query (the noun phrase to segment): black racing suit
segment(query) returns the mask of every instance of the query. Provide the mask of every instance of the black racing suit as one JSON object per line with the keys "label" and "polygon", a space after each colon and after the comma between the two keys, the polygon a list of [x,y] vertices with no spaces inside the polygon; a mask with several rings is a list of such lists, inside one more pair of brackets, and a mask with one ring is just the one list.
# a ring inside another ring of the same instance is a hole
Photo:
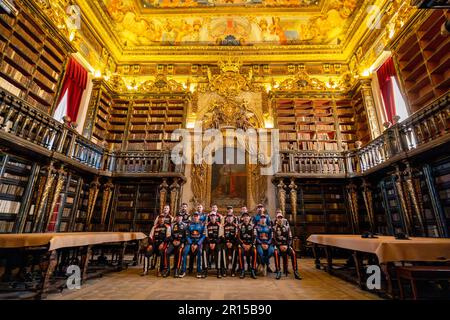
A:
{"label": "black racing suit", "polygon": [[186,239],[186,235],[188,224],[181,222],[176,222],[172,225],[171,240],[166,251],[167,260],[165,261],[170,261],[170,255],[174,252],[174,265],[173,270],[180,270],[183,254],[183,250],[185,243]]}
{"label": "black racing suit", "polygon": [[[218,221],[214,222],[208,222],[205,228],[206,236],[204,248],[204,269],[206,273],[211,263],[211,257],[213,257],[216,268],[218,272],[222,272],[221,265],[221,247],[223,235],[223,229],[221,224]],[[215,244],[214,249],[211,249],[210,246],[211,244]]]}
{"label": "black racing suit", "polygon": [[[250,223],[247,224],[243,223],[239,226],[238,239],[239,261],[239,265],[241,272],[245,270],[245,260],[246,258],[250,270],[256,271],[257,256],[255,244],[255,232],[254,225]],[[245,250],[244,245],[250,245],[250,248],[247,250]],[[251,263],[249,262],[251,258]]]}
{"label": "black racing suit", "polygon": [[[233,274],[236,270],[236,267],[238,263],[238,236],[239,228],[238,224],[232,222],[230,223],[226,222],[223,227],[224,236],[223,239],[224,244],[222,249],[223,255],[224,269],[227,270],[230,264],[232,265],[231,270]],[[228,247],[231,243],[231,248]]]}
{"label": "black racing suit", "polygon": [[[168,264],[167,258],[165,252],[171,238],[171,225],[163,223],[154,225],[150,233],[149,238],[149,244],[146,251],[146,259],[144,259],[144,272],[148,271],[149,265],[149,258],[154,255],[160,257],[160,271],[163,271]],[[164,245],[162,249],[159,248],[161,244]]]}
{"label": "black racing suit", "polygon": [[[296,253],[292,246],[292,232],[289,224],[287,221],[283,221],[281,224],[275,223],[273,227],[273,240],[275,245],[275,249],[274,253],[277,272],[281,272],[280,260],[280,256],[283,257],[283,269],[284,273],[287,273],[288,267],[288,256],[291,256],[292,266],[294,271],[298,271],[297,258]],[[283,252],[280,248],[282,246],[287,246],[287,250]]]}

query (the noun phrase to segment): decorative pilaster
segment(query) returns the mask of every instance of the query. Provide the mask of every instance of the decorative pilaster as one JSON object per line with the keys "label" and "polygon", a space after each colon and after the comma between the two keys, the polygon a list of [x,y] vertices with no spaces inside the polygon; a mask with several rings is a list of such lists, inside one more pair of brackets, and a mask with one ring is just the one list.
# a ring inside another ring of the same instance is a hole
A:
{"label": "decorative pilaster", "polygon": [[67,173],[64,171],[64,167],[62,165],[61,167],[57,172],[57,179],[56,184],[53,195],[52,196],[53,198],[49,198],[49,200],[51,199],[51,204],[49,210],[47,210],[47,217],[43,220],[46,221],[45,224],[44,232],[46,232],[52,219],[53,214],[57,203],[59,199],[61,192],[63,188]]}
{"label": "decorative pilaster", "polygon": [[167,179],[164,178],[162,183],[159,187],[160,191],[160,208],[159,213],[161,213],[165,204],[166,204],[167,198],[167,194],[169,186],[167,183]]}
{"label": "decorative pilaster", "polygon": [[46,216],[45,210],[47,202],[49,198],[50,191],[52,187],[55,178],[56,170],[52,161],[46,168],[47,174],[45,178],[41,180],[38,196],[38,202],[36,206],[37,209],[32,232],[37,233],[42,232],[42,226],[44,222],[43,220]]}
{"label": "decorative pilaster", "polygon": [[403,180],[401,172],[399,167],[397,165],[396,167],[396,171],[393,175],[394,177],[395,185],[399,200],[401,205],[405,223],[405,227],[408,234],[411,235],[413,234],[413,221],[411,213],[407,204],[405,191],[403,187]]}
{"label": "decorative pilaster", "polygon": [[278,196],[278,200],[280,208],[285,215],[286,211],[286,192],[285,188],[286,186],[283,181],[283,179],[279,179],[279,182],[277,186],[278,192],[277,191]]}
{"label": "decorative pilaster", "polygon": [[370,225],[371,232],[375,233],[376,231],[376,224],[373,205],[373,198],[372,189],[370,183],[365,179],[363,179],[362,188],[363,186],[363,192],[362,192],[366,209],[367,212]]}
{"label": "decorative pilaster", "polygon": [[295,224],[297,221],[297,186],[295,183],[295,179],[292,178],[289,186],[290,190],[291,211],[293,223]]}
{"label": "decorative pilaster", "polygon": [[114,186],[111,179],[110,178],[104,186],[102,201],[101,223],[103,230],[106,230],[106,219],[108,211],[110,206],[111,200],[113,194]]}
{"label": "decorative pilaster", "polygon": [[[418,199],[419,199],[418,196],[416,188],[414,186],[412,172],[412,168],[411,168],[409,163],[406,162],[406,168],[403,173],[404,175],[406,187],[409,197],[411,201],[411,206],[416,216],[419,223],[421,229],[422,235],[425,235],[424,218],[422,215],[423,210],[421,210],[421,206]],[[412,217],[412,212],[411,215]]]}
{"label": "decorative pilaster", "polygon": [[85,228],[87,230],[89,230],[91,226],[91,222],[96,202],[99,192],[100,186],[99,177],[96,176],[92,182],[91,182],[89,190],[88,205],[88,209]]}
{"label": "decorative pilaster", "polygon": [[174,178],[174,182],[173,183],[170,187],[170,202],[171,210],[172,212],[176,212],[178,209],[178,203],[181,185],[178,183],[179,179],[180,178]]}
{"label": "decorative pilaster", "polygon": [[352,226],[354,234],[358,234],[360,232],[359,217],[357,195],[357,190],[356,186],[352,181],[347,187],[347,197],[349,204],[350,209]]}

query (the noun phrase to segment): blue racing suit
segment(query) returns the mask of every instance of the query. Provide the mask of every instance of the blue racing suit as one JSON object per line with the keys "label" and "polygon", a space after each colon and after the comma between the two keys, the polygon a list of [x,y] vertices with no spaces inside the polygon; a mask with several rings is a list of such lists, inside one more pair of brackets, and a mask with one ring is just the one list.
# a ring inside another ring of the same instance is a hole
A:
{"label": "blue racing suit", "polygon": [[[274,253],[274,248],[272,242],[272,235],[273,231],[271,227],[267,224],[263,225],[259,224],[255,226],[257,251],[263,265],[269,265],[269,261]],[[268,244],[268,249],[266,250],[262,249],[262,244]]]}
{"label": "blue racing suit", "polygon": [[[200,222],[197,223],[191,222],[187,230],[186,240],[186,244],[183,253],[183,262],[181,272],[184,273],[186,272],[187,256],[191,253],[191,257],[192,258],[195,253],[197,257],[197,271],[198,273],[202,272],[202,244],[205,238],[205,229],[204,225]],[[198,245],[196,252],[191,252],[191,248],[192,245]]]}

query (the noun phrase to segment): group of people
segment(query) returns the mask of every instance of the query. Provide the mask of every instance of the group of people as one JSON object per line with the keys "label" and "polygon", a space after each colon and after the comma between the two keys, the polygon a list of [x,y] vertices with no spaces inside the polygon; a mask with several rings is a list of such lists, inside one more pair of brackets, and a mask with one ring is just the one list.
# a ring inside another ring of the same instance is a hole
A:
{"label": "group of people", "polygon": [[[234,213],[233,207],[228,206],[226,215],[221,215],[218,211],[218,205],[212,205],[210,213],[205,212],[202,204],[198,205],[196,211],[190,215],[188,211],[188,205],[184,203],[174,219],[171,215],[170,205],[165,205],[162,213],[158,216],[150,233],[148,244],[144,250],[145,254],[143,276],[147,275],[150,269],[155,269],[159,257],[159,273],[164,277],[168,277],[173,269],[175,278],[184,278],[187,270],[187,261],[189,256],[189,272],[194,270],[194,260],[196,260],[197,278],[206,278],[210,269],[214,265],[218,278],[226,277],[229,273],[233,278],[238,274],[243,279],[248,272],[254,280],[259,266],[262,266],[264,276],[273,271],[269,267],[270,258],[274,257],[276,278],[280,279],[282,274],[281,263],[283,263],[283,272],[288,275],[288,257],[291,259],[295,279],[301,279],[298,269],[296,253],[292,246],[292,233],[288,222],[284,217],[281,209],[276,211],[276,221],[272,222],[263,205],[259,204],[257,208],[257,214],[252,217],[246,207],[242,207],[239,216]],[[170,257],[174,255],[173,268],[170,268]]]}

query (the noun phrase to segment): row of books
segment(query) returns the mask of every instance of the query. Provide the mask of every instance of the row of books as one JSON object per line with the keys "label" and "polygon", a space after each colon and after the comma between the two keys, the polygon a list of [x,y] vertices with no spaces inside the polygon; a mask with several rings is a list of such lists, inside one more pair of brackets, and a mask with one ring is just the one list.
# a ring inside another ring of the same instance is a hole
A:
{"label": "row of books", "polygon": [[337,151],[338,147],[337,143],[331,142],[318,142],[304,141],[299,143],[302,150],[307,150],[326,151]]}
{"label": "row of books", "polygon": [[4,200],[0,200],[0,213],[14,214],[18,214],[20,209],[21,203],[19,202]]}
{"label": "row of books", "polygon": [[0,184],[0,194],[6,194],[16,196],[22,196],[23,192],[24,192],[24,188],[20,186],[13,185],[7,184]]}
{"label": "row of books", "polygon": [[[23,176],[12,174],[8,172],[4,172],[3,177],[3,178],[10,179],[18,181],[22,181],[23,182],[28,181],[29,178],[27,176]],[[7,163],[10,165],[11,165],[12,162]]]}
{"label": "row of books", "polygon": [[12,233],[13,231],[15,222],[11,221],[1,221],[0,219],[0,233]]}
{"label": "row of books", "polygon": [[4,60],[1,65],[0,69],[1,73],[3,73],[9,78],[22,85],[24,89],[25,88],[29,88],[28,87],[30,83],[31,79],[15,68],[12,65],[8,64],[6,60]]}
{"label": "row of books", "polygon": [[118,220],[132,220],[134,216],[134,214],[130,212],[118,211],[120,212],[116,212],[115,219]]}
{"label": "row of books", "polygon": [[354,126],[350,125],[340,125],[339,127],[341,131],[351,131],[355,130]]}

